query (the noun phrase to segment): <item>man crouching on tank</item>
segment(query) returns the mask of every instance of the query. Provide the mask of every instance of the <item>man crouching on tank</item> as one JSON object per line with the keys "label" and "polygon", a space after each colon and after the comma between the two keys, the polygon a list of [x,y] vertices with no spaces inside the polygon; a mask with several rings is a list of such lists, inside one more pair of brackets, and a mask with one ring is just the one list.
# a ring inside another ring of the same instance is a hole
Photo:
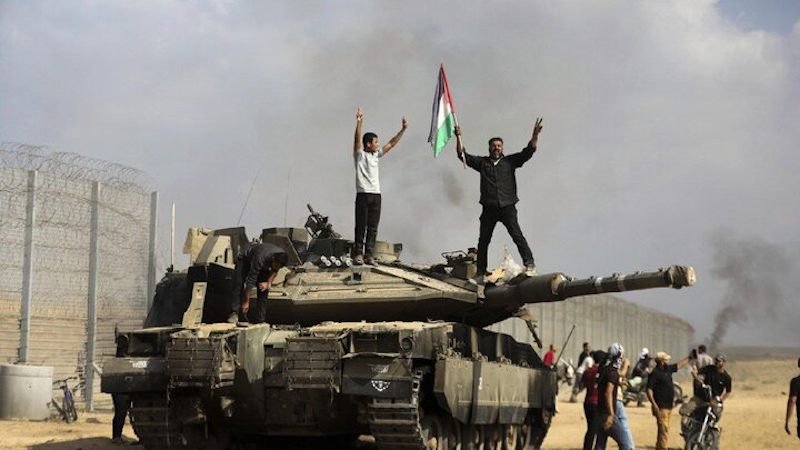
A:
{"label": "man crouching on tank", "polygon": [[[266,242],[249,247],[240,254],[236,262],[233,299],[233,310],[227,322],[235,323],[240,317],[249,323],[266,323],[266,312],[268,293],[279,270],[287,265],[288,255],[278,246]],[[250,300],[255,299],[255,303],[251,309]]]}

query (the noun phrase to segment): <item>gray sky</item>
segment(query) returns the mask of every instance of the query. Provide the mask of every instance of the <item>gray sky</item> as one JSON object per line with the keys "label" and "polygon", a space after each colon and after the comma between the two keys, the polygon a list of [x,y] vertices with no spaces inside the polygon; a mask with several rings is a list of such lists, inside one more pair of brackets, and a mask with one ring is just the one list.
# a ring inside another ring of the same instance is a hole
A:
{"label": "gray sky", "polygon": [[[243,219],[252,234],[264,227],[284,224],[302,226],[307,202],[329,216],[339,231],[351,236],[353,225],[354,176],[350,154],[356,107],[364,107],[366,130],[376,131],[383,143],[397,131],[404,114],[411,126],[399,146],[380,163],[384,202],[379,238],[405,243],[405,260],[436,261],[440,252],[476,245],[478,224],[478,174],[462,170],[451,145],[435,160],[426,141],[438,65],[445,64],[468,151],[485,155],[487,138],[502,135],[509,153],[526,145],[536,116],[545,117],[538,153],[518,172],[520,221],[542,271],[559,270],[575,276],[653,269],[675,263],[695,265],[700,282],[689,291],[628,293],[626,299],[682,316],[696,327],[699,340],[710,334],[730,282],[717,277],[719,235],[736,236],[732,245],[754,241],[784,254],[791,267],[783,285],[785,300],[729,329],[729,342],[788,345],[799,342],[798,278],[800,163],[800,2],[742,0],[429,2],[417,1],[110,2],[88,1],[0,1],[0,140],[47,146],[136,167],[152,175],[161,196],[162,231],[166,232],[169,202],[177,202],[179,231],[191,225],[221,227],[235,224],[254,176],[260,176]],[[499,262],[509,235],[499,226],[489,256]],[[169,236],[162,232],[162,256]]]}

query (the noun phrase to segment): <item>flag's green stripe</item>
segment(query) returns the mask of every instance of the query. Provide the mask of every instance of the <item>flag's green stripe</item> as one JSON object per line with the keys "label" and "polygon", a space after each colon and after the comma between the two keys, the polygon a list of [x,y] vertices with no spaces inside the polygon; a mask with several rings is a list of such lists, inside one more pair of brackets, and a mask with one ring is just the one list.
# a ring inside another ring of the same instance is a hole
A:
{"label": "flag's green stripe", "polygon": [[455,128],[453,114],[451,113],[446,116],[444,121],[442,125],[438,130],[436,137],[434,149],[434,156],[438,157],[442,150],[446,145],[454,134],[454,130]]}

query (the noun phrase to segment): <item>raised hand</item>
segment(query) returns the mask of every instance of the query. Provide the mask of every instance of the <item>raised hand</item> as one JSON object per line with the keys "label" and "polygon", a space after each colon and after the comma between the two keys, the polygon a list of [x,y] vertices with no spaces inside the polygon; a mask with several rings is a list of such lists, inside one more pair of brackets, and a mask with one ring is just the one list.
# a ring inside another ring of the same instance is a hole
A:
{"label": "raised hand", "polygon": [[542,123],[543,118],[537,118],[533,129],[532,139],[536,139],[543,128]]}
{"label": "raised hand", "polygon": [[408,126],[408,122],[406,118],[404,116],[402,119],[402,124],[401,128],[402,130],[406,130]]}
{"label": "raised hand", "polygon": [[358,107],[356,118],[358,122],[361,122],[363,118],[363,112],[361,107]]}
{"label": "raised hand", "polygon": [[529,146],[534,148],[537,146],[538,140],[538,136],[542,129],[542,118],[537,118],[534,126],[531,139],[529,143]]}

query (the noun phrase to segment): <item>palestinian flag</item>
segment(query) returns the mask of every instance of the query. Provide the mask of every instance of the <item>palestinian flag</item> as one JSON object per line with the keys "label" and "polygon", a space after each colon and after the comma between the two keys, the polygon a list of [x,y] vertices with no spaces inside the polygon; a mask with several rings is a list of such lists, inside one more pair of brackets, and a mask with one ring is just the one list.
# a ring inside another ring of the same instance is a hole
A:
{"label": "palestinian flag", "polygon": [[455,132],[455,115],[446,75],[442,64],[440,68],[437,85],[433,101],[432,112],[431,127],[428,141],[432,146],[435,157],[438,157]]}

